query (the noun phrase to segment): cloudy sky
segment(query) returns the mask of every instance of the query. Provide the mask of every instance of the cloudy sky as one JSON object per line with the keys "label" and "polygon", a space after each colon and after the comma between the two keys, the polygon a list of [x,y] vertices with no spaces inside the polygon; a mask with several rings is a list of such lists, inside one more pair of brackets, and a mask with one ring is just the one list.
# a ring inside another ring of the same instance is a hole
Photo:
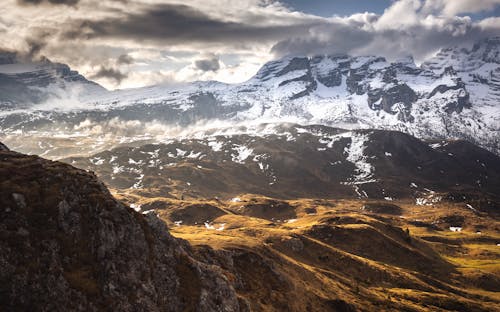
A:
{"label": "cloudy sky", "polygon": [[160,83],[176,83],[188,81],[212,79],[227,82],[240,82],[250,78],[267,61],[287,55],[305,55],[346,53],[356,55],[382,55],[391,60],[412,54],[418,63],[437,52],[440,48],[451,45],[469,45],[482,38],[500,35],[500,0],[259,0],[0,0],[0,50],[18,51],[27,58],[36,59],[43,57],[66,64],[110,89],[136,87]]}

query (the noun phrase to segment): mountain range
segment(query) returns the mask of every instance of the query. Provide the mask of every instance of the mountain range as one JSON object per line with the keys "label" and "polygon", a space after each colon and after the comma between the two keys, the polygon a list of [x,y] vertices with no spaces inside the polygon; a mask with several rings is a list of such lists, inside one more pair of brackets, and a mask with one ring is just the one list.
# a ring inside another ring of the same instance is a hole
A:
{"label": "mountain range", "polygon": [[102,122],[117,119],[126,121],[159,122],[164,124],[186,126],[204,121],[217,120],[236,122],[292,121],[303,124],[318,124],[348,128],[361,128],[398,130],[423,139],[466,139],[495,153],[500,153],[500,51],[500,38],[491,38],[477,43],[471,48],[452,48],[444,49],[418,66],[411,57],[392,62],[378,56],[327,55],[308,57],[287,57],[265,64],[254,77],[244,83],[228,84],[213,81],[195,82],[177,87],[161,85],[127,90],[107,91],[63,65],[44,61],[40,63],[21,64],[11,55],[0,56],[0,86],[3,90],[0,103],[3,110],[0,116],[1,130],[6,134],[18,131],[37,131],[57,125],[59,129],[74,130],[75,126],[87,121]]}

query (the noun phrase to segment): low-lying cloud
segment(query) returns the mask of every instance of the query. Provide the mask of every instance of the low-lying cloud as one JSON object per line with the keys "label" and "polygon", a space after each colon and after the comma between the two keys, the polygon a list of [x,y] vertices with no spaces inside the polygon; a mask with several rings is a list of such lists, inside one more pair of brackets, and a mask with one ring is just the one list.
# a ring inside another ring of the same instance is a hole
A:
{"label": "low-lying cloud", "polygon": [[210,58],[197,60],[194,63],[195,67],[200,70],[205,71],[216,71],[220,69],[220,65],[219,60],[216,56]]}
{"label": "low-lying cloud", "polygon": [[101,66],[99,70],[94,74],[90,78],[97,79],[102,78],[114,80],[116,84],[120,84],[123,79],[127,78],[127,75],[118,70],[111,67],[109,67]]}

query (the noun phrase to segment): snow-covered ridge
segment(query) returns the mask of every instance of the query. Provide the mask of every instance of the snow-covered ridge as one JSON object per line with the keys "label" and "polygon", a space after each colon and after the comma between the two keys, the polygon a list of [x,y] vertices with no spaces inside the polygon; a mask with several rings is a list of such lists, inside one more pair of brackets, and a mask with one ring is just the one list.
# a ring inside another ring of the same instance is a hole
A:
{"label": "snow-covered ridge", "polygon": [[37,110],[34,106],[39,103],[38,109],[45,110],[50,110],[57,106],[55,102],[60,102],[62,106],[88,107],[85,105],[80,105],[89,100],[89,97],[101,96],[107,91],[96,83],[88,80],[65,64],[54,63],[46,59],[39,61],[20,61],[14,53],[0,53],[0,108],[5,112],[21,112],[32,109]]}
{"label": "snow-covered ridge", "polygon": [[290,121],[305,124],[319,124],[353,128],[367,128],[399,130],[424,139],[443,139],[458,138],[470,140],[496,153],[500,153],[500,64],[498,55],[500,40],[492,39],[480,42],[471,49],[452,48],[444,50],[417,67],[411,57],[391,63],[382,57],[372,56],[325,55],[310,57],[288,57],[268,63],[249,81],[238,84],[226,84],[214,82],[198,82],[174,87],[161,85],[130,90],[96,93],[90,97],[78,97],[77,103],[52,101],[50,105],[6,106],[0,117],[0,127],[6,134],[20,129],[24,131],[45,127],[50,128],[61,123],[68,128],[87,119],[105,123],[115,117],[125,122],[132,121],[169,125],[190,126],[202,120],[219,120],[231,122],[243,122]]}

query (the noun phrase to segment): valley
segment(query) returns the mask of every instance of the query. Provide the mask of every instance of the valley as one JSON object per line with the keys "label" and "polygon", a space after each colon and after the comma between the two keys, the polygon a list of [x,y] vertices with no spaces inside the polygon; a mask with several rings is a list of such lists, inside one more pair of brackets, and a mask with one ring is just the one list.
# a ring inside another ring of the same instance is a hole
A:
{"label": "valley", "polygon": [[500,285],[499,243],[500,171],[498,156],[463,141],[424,142],[400,132],[369,130],[347,130],[322,126],[302,126],[295,124],[262,124],[255,126],[212,130],[187,137],[160,143],[121,147],[86,157],[71,157],[62,160],[75,166],[95,172],[111,188],[114,196],[138,212],[148,215],[155,214],[166,223],[172,236],[188,240],[199,260],[218,266],[233,284],[240,299],[240,308],[245,311],[368,311],[379,310],[410,311],[452,311],[457,310],[490,311],[498,308],[500,303],[497,290]]}
{"label": "valley", "polygon": [[[447,203],[419,206],[407,201],[378,201],[306,199],[283,201],[252,195],[244,195],[227,202],[213,201],[180,201],[159,198],[139,200],[143,211],[154,207],[160,218],[168,223],[173,236],[188,240],[199,255],[211,262],[220,265],[235,282],[237,291],[242,296],[251,311],[289,310],[356,311],[391,310],[398,311],[451,311],[456,310],[491,311],[499,308],[498,290],[499,285],[498,214],[468,208],[466,203]],[[123,196],[129,200],[138,198]]]}
{"label": "valley", "polygon": [[[303,197],[284,199],[243,192],[232,198],[203,197],[187,193],[158,191],[153,188],[114,188],[110,193],[94,174],[62,163],[16,153],[2,147],[0,154],[0,198],[2,205],[0,260],[6,264],[0,271],[0,277],[10,281],[0,301],[2,307],[56,306],[63,304],[75,310],[97,311],[112,303],[124,310],[140,307],[154,311],[172,310],[279,311],[457,311],[492,311],[500,308],[499,219],[498,209],[500,201],[496,193],[434,191],[430,197],[368,198],[356,195],[337,195],[333,198]],[[14,295],[12,290],[29,286],[33,295]],[[16,267],[26,267],[26,273],[15,272]],[[48,289],[44,280],[56,278]],[[77,297],[79,306],[66,300]],[[50,263],[51,270],[46,270],[42,263]],[[24,274],[30,274],[30,287]]]}

